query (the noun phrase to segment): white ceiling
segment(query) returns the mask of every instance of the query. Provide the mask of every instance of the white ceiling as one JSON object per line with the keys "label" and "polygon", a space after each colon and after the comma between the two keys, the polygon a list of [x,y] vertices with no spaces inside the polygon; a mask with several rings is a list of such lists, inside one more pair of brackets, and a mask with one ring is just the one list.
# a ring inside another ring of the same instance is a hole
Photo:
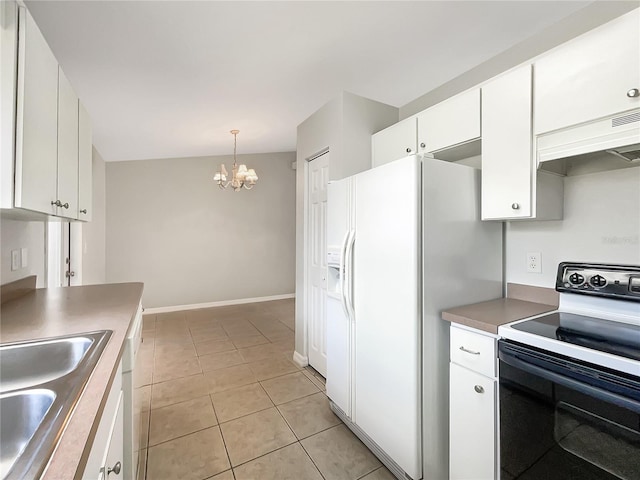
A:
{"label": "white ceiling", "polygon": [[401,106],[588,5],[591,1],[359,1],[351,2],[195,1],[27,1],[28,7],[93,120],[94,144],[107,161],[230,154],[233,146],[232,128],[239,128],[238,154],[295,150],[297,125],[328,101],[344,90],[396,106]]}

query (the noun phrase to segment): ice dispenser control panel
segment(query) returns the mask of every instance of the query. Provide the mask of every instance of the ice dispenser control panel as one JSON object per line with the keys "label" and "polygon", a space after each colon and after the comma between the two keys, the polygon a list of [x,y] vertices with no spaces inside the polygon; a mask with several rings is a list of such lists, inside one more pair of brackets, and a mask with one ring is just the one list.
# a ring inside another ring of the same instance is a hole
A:
{"label": "ice dispenser control panel", "polygon": [[339,297],[341,289],[341,276],[340,265],[341,247],[331,246],[327,246],[327,294],[334,297]]}

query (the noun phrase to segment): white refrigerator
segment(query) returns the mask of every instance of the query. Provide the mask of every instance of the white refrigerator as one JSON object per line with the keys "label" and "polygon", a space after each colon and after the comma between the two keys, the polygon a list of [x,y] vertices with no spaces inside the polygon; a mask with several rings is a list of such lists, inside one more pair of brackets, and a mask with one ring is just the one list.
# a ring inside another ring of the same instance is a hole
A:
{"label": "white refrigerator", "polygon": [[440,312],[449,307],[500,297],[502,286],[502,224],[480,221],[479,198],[479,171],[467,166],[416,156],[410,156],[329,184],[328,189],[327,222],[328,288],[327,303],[327,393],[334,411],[398,478],[448,478],[448,326],[440,317]]}

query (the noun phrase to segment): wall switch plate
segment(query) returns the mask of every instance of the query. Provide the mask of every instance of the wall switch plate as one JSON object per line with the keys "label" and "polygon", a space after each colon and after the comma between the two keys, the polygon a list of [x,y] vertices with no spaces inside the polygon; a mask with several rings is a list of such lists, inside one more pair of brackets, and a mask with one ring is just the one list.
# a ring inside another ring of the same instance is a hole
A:
{"label": "wall switch plate", "polygon": [[11,271],[19,270],[20,266],[20,250],[12,250],[11,253]]}
{"label": "wall switch plate", "polygon": [[21,268],[26,268],[28,265],[28,250],[25,246],[23,249],[22,247],[20,251],[21,257]]}
{"label": "wall switch plate", "polygon": [[526,262],[527,272],[534,273],[542,273],[541,266],[541,252],[531,252],[526,254]]}

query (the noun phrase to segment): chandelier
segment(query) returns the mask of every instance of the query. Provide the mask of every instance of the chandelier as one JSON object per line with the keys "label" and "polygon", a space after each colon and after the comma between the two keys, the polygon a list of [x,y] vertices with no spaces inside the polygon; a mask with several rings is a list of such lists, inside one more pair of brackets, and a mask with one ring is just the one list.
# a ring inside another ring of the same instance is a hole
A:
{"label": "chandelier", "polygon": [[223,163],[220,166],[220,170],[215,173],[214,180],[222,190],[230,186],[237,192],[244,188],[249,190],[256,184],[258,177],[254,169],[247,169],[247,165],[243,164],[237,165],[236,159],[237,137],[239,130],[235,129],[229,132],[234,135],[234,149],[233,156],[232,177],[230,181],[226,181],[228,173]]}

